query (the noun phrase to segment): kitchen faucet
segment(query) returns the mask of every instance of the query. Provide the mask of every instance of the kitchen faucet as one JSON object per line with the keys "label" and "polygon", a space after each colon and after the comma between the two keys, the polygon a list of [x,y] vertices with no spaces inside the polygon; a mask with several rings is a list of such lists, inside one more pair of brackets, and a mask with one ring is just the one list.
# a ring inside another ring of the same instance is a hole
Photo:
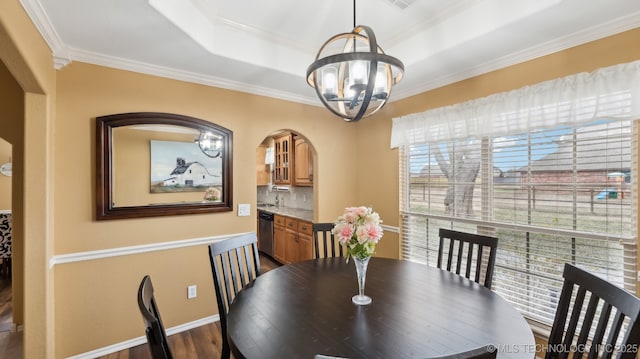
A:
{"label": "kitchen faucet", "polygon": [[274,186],[273,189],[275,190],[276,194],[275,202],[275,206],[279,208],[281,203],[283,208],[285,205],[285,201],[284,203],[285,198],[284,197],[280,197],[279,195],[280,189],[279,191],[278,187]]}

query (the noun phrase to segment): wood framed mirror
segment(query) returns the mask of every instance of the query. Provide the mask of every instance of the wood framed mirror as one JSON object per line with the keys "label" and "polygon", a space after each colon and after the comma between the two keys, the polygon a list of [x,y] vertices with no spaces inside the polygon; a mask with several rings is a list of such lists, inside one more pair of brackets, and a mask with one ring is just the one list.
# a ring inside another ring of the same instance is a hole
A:
{"label": "wood framed mirror", "polygon": [[233,211],[232,190],[232,131],[205,120],[176,114],[142,112],[118,114],[96,117],[96,220],[102,220]]}

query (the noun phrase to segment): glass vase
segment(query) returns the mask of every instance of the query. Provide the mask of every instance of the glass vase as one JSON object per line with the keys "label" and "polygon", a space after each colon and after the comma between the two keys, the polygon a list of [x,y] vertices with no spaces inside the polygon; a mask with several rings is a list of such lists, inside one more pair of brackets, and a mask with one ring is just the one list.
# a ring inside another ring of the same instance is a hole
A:
{"label": "glass vase", "polygon": [[358,286],[358,295],[352,296],[352,302],[357,305],[367,305],[371,303],[372,299],[368,296],[364,295],[365,284],[366,278],[366,273],[368,264],[371,257],[367,257],[363,259],[353,257],[356,269],[357,274]]}

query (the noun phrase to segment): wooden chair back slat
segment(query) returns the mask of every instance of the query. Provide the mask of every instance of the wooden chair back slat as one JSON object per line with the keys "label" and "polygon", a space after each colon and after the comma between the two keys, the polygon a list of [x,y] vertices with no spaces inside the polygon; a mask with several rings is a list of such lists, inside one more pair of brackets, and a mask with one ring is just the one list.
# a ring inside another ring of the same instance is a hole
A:
{"label": "wooden chair back slat", "polygon": [[331,257],[344,257],[344,253],[343,246],[339,244],[336,237],[332,232],[334,225],[333,223],[313,223],[312,228],[314,243],[314,257],[317,259]]}
{"label": "wooden chair back slat", "polygon": [[222,354],[222,358],[226,359],[230,358],[230,348],[227,338],[227,315],[231,304],[237,295],[242,289],[251,284],[261,273],[256,234],[252,233],[215,242],[209,245],[209,254],[220,319],[223,342]]}
{"label": "wooden chair back slat", "polygon": [[619,359],[628,359],[635,358],[640,344],[640,300],[636,296],[613,284],[586,271],[567,263],[564,268],[564,282],[549,340],[549,349],[545,355],[545,359],[557,359],[568,358],[570,354],[575,359],[583,358],[586,353],[588,359],[600,358],[607,359],[615,357]]}
{"label": "wooden chair back slat", "polygon": [[[490,289],[491,288],[496,256],[497,252],[498,239],[494,237],[462,232],[441,228],[439,232],[440,239],[439,244],[437,263],[438,268],[445,269],[472,280]],[[485,252],[489,253],[485,262],[484,258]],[[445,261],[445,248],[448,248]],[[481,275],[484,268],[484,276]],[[464,265],[464,271],[461,269]]]}

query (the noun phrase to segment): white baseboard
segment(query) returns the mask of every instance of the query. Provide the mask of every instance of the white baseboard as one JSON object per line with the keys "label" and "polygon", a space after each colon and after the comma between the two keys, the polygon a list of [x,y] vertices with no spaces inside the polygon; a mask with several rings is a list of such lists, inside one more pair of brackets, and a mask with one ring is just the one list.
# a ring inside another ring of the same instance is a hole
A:
{"label": "white baseboard", "polygon": [[[92,359],[110,354],[146,343],[147,341],[145,335],[132,339],[88,352],[83,353],[66,358],[68,359]],[[205,325],[219,321],[219,315],[217,314],[212,316],[203,318],[198,320],[183,324],[167,329],[166,330],[167,336],[168,336],[182,332]]]}

